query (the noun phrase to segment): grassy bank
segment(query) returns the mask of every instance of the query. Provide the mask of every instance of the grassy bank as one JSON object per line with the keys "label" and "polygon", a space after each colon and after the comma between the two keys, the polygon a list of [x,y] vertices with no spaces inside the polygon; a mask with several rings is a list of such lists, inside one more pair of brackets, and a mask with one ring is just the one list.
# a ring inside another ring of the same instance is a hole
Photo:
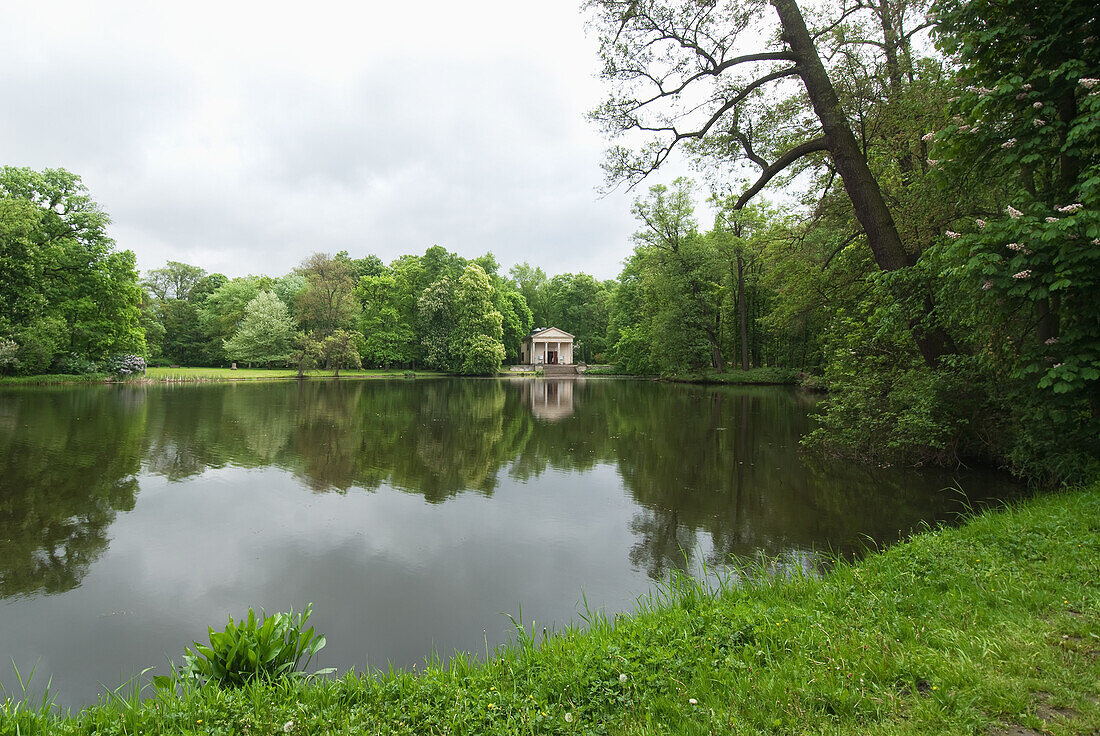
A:
{"label": "grassy bank", "polygon": [[738,587],[681,581],[641,601],[638,613],[609,620],[594,616],[586,630],[520,634],[516,643],[493,654],[485,664],[461,657],[446,666],[432,664],[419,674],[395,672],[311,683],[301,681],[224,691],[208,688],[140,703],[117,700],[62,719],[16,703],[0,707],[0,733],[49,734],[478,734],[825,733],[896,734],[1087,734],[1100,729],[1100,660],[1100,486],[1045,497],[977,518],[959,529],[935,529],[857,563],[840,566],[823,578],[760,579]]}
{"label": "grassy bank", "polygon": [[[149,380],[171,382],[191,382],[237,380],[262,380],[296,378],[298,374],[297,369],[283,369],[241,368],[237,369],[193,367],[175,368],[151,367],[146,370],[145,378]],[[348,370],[342,369],[339,373],[339,378],[359,379],[364,378],[390,378],[401,377],[411,374],[417,377],[435,376],[440,374],[428,371],[407,371],[403,369],[370,369]],[[330,378],[334,376],[334,371],[318,370],[305,371],[305,376],[309,378]]]}
{"label": "grassy bank", "polygon": [[12,386],[87,383],[103,383],[110,377],[106,374],[94,374],[75,375],[65,374],[50,374],[26,376],[0,376],[0,386],[13,385]]}
{"label": "grassy bank", "polygon": [[[136,375],[123,380],[131,381],[182,382],[231,381],[240,380],[278,380],[297,378],[297,369],[241,369],[194,367],[168,368],[164,367],[149,367],[144,376]],[[0,377],[0,385],[35,385],[89,383],[102,383],[118,379],[108,375],[99,373],[83,375],[45,375]],[[420,378],[440,376],[444,374],[430,371],[409,371],[402,369],[384,370],[380,369],[342,370],[338,378],[357,379],[413,377]],[[305,371],[306,378],[332,378],[335,371],[317,370]]]}
{"label": "grassy bank", "polygon": [[736,370],[724,372],[707,371],[698,373],[676,374],[665,376],[665,380],[687,383],[735,385],[801,385],[816,390],[821,389],[820,380],[796,369],[763,367],[746,370]]}

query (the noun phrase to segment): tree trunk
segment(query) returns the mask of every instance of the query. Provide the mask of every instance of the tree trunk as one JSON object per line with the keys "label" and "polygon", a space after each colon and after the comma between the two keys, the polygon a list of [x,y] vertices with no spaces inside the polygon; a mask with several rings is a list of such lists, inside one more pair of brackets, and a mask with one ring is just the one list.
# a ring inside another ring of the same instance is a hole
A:
{"label": "tree trunk", "polygon": [[[894,221],[875,178],[850,128],[835,91],[813,43],[796,0],[770,0],[779,15],[782,28],[782,37],[797,58],[798,73],[803,82],[815,113],[821,123],[827,147],[853,206],[855,215],[863,228],[877,265],[884,271],[894,271],[911,265]],[[935,366],[941,357],[954,352],[954,346],[949,336],[939,327],[924,327],[917,318],[909,318],[909,324],[919,351],[928,365]],[[926,297],[921,307],[924,317],[933,310],[931,299]]]}
{"label": "tree trunk", "polygon": [[749,370],[749,365],[747,312],[744,277],[744,261],[742,253],[738,252],[737,257],[738,301],[738,307],[740,326],[741,356],[741,364],[742,370]]}

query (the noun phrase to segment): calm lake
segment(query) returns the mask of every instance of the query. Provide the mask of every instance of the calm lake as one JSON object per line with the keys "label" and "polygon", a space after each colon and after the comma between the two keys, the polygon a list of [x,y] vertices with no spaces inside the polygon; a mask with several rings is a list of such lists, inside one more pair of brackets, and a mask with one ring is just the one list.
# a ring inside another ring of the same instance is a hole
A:
{"label": "calm lake", "polygon": [[313,622],[330,643],[310,668],[412,667],[434,651],[445,656],[457,649],[482,653],[508,638],[512,625],[505,613],[551,627],[578,620],[584,605],[612,612],[631,609],[636,598],[676,568],[718,564],[732,555],[766,555],[809,568],[822,550],[850,553],[894,540],[924,522],[955,518],[966,505],[1010,490],[1004,477],[989,474],[869,467],[823,460],[798,449],[816,399],[792,389],[689,386],[595,378],[575,379],[331,381],[0,389],[0,681],[11,695],[20,692],[11,661],[52,689],[61,705],[85,705],[149,665],[162,675],[190,642],[252,607],[273,611],[314,604]]}

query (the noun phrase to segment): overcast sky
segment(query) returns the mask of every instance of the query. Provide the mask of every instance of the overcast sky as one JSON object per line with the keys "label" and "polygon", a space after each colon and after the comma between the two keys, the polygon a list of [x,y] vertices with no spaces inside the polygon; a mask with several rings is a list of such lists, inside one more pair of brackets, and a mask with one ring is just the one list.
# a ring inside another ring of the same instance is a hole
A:
{"label": "overcast sky", "polygon": [[468,258],[492,250],[505,269],[524,260],[553,274],[579,270],[612,279],[632,247],[631,193],[598,197],[603,139],[584,115],[601,97],[595,38],[586,38],[578,0],[502,0],[338,3],[134,2],[6,2],[0,27],[0,165],[62,167],[77,173],[113,219],[112,234],[121,248],[134,250],[143,271],[176,259],[229,275],[285,273],[313,252],[375,253],[386,261],[439,244]]}

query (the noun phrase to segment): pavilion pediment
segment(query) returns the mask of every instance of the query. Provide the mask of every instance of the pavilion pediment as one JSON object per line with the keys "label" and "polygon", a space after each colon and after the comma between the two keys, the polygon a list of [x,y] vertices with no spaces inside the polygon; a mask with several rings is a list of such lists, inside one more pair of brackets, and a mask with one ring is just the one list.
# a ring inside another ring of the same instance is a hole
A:
{"label": "pavilion pediment", "polygon": [[542,341],[543,340],[572,340],[574,336],[564,331],[557,328],[549,328],[529,337],[530,339]]}

